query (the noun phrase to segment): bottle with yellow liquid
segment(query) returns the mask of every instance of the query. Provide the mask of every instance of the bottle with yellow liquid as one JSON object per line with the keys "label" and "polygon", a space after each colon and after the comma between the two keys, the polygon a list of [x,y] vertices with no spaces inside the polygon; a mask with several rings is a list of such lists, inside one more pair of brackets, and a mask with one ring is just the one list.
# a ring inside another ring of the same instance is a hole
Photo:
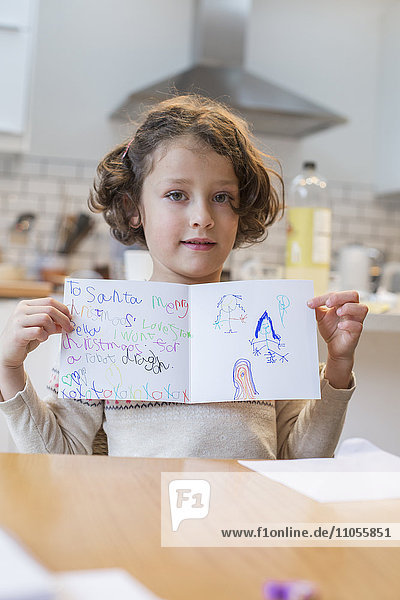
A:
{"label": "bottle with yellow liquid", "polygon": [[293,181],[289,189],[288,206],[286,213],[287,217],[286,270],[286,279],[310,279],[314,281],[314,289],[315,295],[325,294],[329,287],[329,282],[331,247],[331,209],[329,205],[329,197],[326,180],[316,172],[316,162],[304,162],[302,172]]}

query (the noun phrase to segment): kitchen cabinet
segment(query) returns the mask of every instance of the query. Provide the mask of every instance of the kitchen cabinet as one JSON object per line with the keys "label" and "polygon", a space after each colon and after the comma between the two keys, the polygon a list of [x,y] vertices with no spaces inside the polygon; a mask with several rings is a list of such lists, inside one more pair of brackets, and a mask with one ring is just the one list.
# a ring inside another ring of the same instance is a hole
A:
{"label": "kitchen cabinet", "polygon": [[[399,389],[400,383],[398,363],[398,349],[400,345],[400,314],[394,315],[368,315],[362,335],[356,351],[354,369],[357,385],[356,389],[349,403],[343,430],[340,440],[354,437],[365,438],[384,450],[400,456],[400,439],[399,435],[400,419]],[[319,339],[319,350],[320,360],[326,360],[326,344]],[[391,331],[389,328],[390,322],[394,327]]]}
{"label": "kitchen cabinet", "polygon": [[386,9],[381,22],[381,46],[378,87],[377,118],[377,156],[376,193],[382,197],[397,197],[400,201],[400,171],[399,167],[400,145],[400,71],[398,67],[400,55],[400,6],[399,2],[394,2]]}
{"label": "kitchen cabinet", "polygon": [[36,0],[12,0],[0,0],[0,21],[1,25],[12,29],[16,28],[17,29],[22,28],[24,29],[29,28],[31,20],[32,12],[31,14],[32,7]]}
{"label": "kitchen cabinet", "polygon": [[27,150],[29,137],[29,106],[35,44],[35,40],[38,0],[0,0],[0,76],[2,84],[2,92],[0,96],[0,151],[17,152]]}

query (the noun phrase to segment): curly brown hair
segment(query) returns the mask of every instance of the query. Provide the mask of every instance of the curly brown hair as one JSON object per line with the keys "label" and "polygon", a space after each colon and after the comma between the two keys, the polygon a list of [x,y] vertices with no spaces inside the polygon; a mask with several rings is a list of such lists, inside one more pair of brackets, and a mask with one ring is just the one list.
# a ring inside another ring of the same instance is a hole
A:
{"label": "curly brown hair", "polygon": [[[153,156],[156,149],[177,137],[190,136],[207,145],[219,154],[226,157],[231,161],[239,183],[240,206],[231,205],[234,212],[240,216],[234,248],[262,241],[267,237],[267,228],[275,222],[284,209],[283,179],[280,173],[264,164],[264,160],[276,160],[257,149],[251,138],[250,130],[246,122],[221,103],[198,95],[190,94],[171,98],[160,102],[148,110],[132,139],[117,146],[104,157],[97,168],[97,175],[88,200],[89,208],[94,212],[102,212],[106,221],[110,225],[112,235],[123,244],[140,243],[146,247],[144,230],[140,220],[140,201],[143,182],[151,170]],[[130,223],[131,217],[139,215],[139,224],[133,228]],[[277,189],[279,185],[281,189],[281,200]],[[274,178],[277,184],[271,183]]]}

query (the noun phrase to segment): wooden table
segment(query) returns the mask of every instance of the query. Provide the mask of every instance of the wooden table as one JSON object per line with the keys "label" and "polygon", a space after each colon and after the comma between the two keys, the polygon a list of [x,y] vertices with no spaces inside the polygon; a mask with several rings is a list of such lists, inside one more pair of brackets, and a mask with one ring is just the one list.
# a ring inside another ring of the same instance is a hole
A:
{"label": "wooden table", "polygon": [[[160,544],[160,505],[161,475],[162,471],[190,472],[247,471],[234,461],[193,459],[147,459],[77,456],[0,454],[0,524],[13,530],[43,564],[54,571],[109,567],[123,567],[161,597],[170,600],[261,600],[261,584],[268,578],[290,579],[301,578],[317,582],[321,589],[323,600],[397,600],[400,596],[400,548],[329,547],[321,548],[163,548]],[[397,522],[400,516],[400,501],[385,501],[322,505],[258,475],[260,482],[260,493],[255,496],[255,506],[267,505],[279,513],[280,507],[290,507],[294,518],[300,521],[358,521]]]}

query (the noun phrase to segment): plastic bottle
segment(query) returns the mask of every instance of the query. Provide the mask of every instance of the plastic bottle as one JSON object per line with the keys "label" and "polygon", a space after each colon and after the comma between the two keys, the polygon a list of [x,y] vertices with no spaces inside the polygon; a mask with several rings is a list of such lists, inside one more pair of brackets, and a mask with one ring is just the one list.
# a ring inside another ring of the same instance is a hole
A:
{"label": "plastic bottle", "polygon": [[287,214],[288,221],[286,251],[286,278],[295,279],[312,279],[314,283],[314,291],[315,295],[325,294],[329,287],[330,260],[331,250],[331,212],[326,180],[316,172],[316,162],[304,162],[301,173],[293,179],[289,192]]}

